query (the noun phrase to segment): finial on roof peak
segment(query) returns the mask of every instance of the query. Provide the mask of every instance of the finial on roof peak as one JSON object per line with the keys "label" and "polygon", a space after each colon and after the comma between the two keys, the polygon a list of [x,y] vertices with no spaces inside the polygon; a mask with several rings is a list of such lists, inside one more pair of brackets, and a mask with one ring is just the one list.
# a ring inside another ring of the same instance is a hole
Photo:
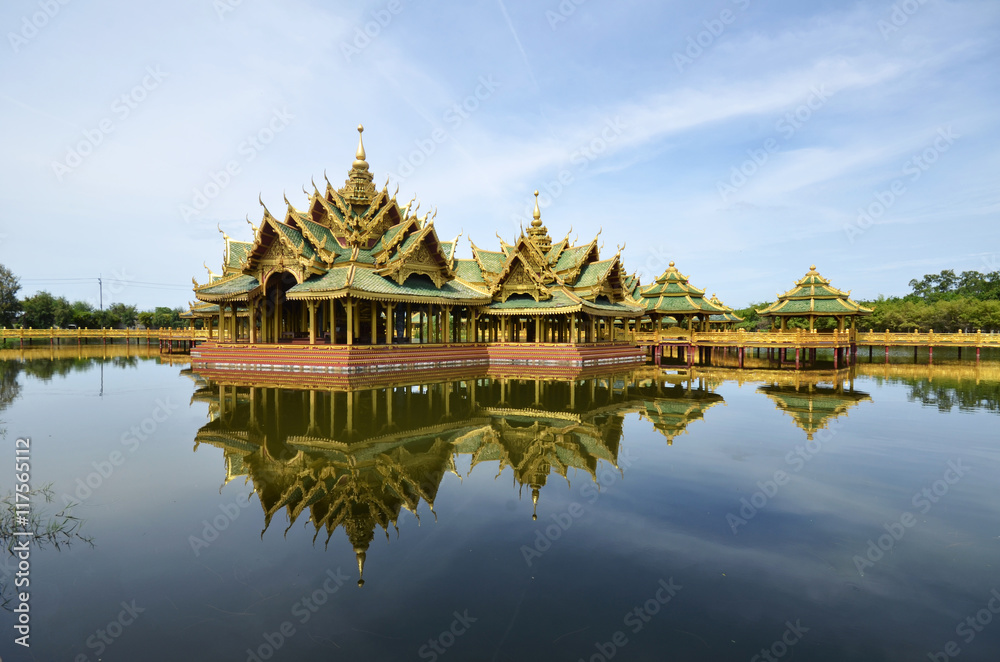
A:
{"label": "finial on roof peak", "polygon": [[814,264],[810,266],[810,271],[816,271],[816,265]]}
{"label": "finial on roof peak", "polygon": [[670,261],[668,266],[670,267],[674,267],[675,265],[674,261]]}
{"label": "finial on roof peak", "polygon": [[362,136],[364,128],[362,124],[358,124],[359,140],[358,147],[356,153],[356,159],[352,165],[353,168],[361,170],[368,170],[368,164],[366,161],[366,156]]}
{"label": "finial on roof peak", "polygon": [[539,191],[535,189],[534,193],[535,199],[535,204],[533,212],[533,216],[532,227],[540,227],[541,223],[540,218],[541,214],[538,201]]}

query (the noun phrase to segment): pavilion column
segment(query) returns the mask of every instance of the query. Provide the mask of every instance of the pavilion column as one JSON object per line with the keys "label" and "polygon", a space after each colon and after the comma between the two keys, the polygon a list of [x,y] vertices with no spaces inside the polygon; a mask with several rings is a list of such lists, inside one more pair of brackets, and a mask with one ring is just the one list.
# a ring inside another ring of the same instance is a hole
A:
{"label": "pavilion column", "polygon": [[392,303],[387,303],[386,306],[387,311],[386,328],[386,344],[390,345],[393,344],[395,328],[394,321],[394,311],[395,305]]}
{"label": "pavilion column", "polygon": [[442,320],[441,331],[442,336],[441,341],[445,343],[450,343],[451,341],[452,319],[451,321],[452,310],[452,306],[441,306],[441,313]]}
{"label": "pavilion column", "polygon": [[346,342],[347,345],[353,345],[354,339],[354,325],[355,321],[354,308],[354,299],[348,298],[345,304],[346,312],[346,331],[347,335]]}
{"label": "pavilion column", "polygon": [[575,344],[578,342],[576,322],[576,314],[571,312],[570,317],[570,335],[571,343]]}
{"label": "pavilion column", "polygon": [[312,300],[307,300],[308,314],[309,336],[309,345],[316,345],[316,321],[315,317],[316,309],[316,302]]}
{"label": "pavilion column", "polygon": [[589,342],[596,342],[596,322],[595,318],[591,316],[589,322],[589,326],[587,340]]}
{"label": "pavilion column", "polygon": [[329,310],[330,344],[336,344],[337,340],[336,333],[336,301],[331,299],[329,302]]}
{"label": "pavilion column", "polygon": [[378,319],[377,302],[374,300],[370,300],[370,325],[371,327],[369,340],[372,345],[377,344],[377,333]]}
{"label": "pavilion column", "polygon": [[535,317],[534,341],[536,344],[545,340],[541,337],[542,331],[541,323],[541,319],[540,315]]}
{"label": "pavilion column", "polygon": [[251,300],[249,304],[249,308],[248,312],[249,316],[249,326],[248,330],[249,340],[251,344],[257,342],[256,323],[257,308],[255,300]]}
{"label": "pavilion column", "polygon": [[473,342],[479,343],[478,330],[478,310],[474,308],[470,308],[469,314],[470,328],[470,333],[467,333],[467,341],[471,340]]}
{"label": "pavilion column", "polygon": [[218,327],[219,331],[219,341],[222,342],[225,340],[224,326],[225,314],[225,309],[226,305],[223,303],[218,304],[220,308],[219,315],[219,323]]}

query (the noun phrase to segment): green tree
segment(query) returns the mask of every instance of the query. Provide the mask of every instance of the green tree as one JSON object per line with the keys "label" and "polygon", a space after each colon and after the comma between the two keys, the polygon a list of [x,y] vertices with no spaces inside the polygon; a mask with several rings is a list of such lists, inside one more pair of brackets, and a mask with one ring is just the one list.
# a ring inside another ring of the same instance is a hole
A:
{"label": "green tree", "polygon": [[64,297],[57,298],[47,291],[42,291],[22,301],[22,326],[26,328],[40,328],[63,327],[72,322],[73,309]]}
{"label": "green tree", "polygon": [[11,271],[0,263],[0,326],[7,327],[13,326],[21,309],[21,305],[17,295],[20,289],[19,279]]}

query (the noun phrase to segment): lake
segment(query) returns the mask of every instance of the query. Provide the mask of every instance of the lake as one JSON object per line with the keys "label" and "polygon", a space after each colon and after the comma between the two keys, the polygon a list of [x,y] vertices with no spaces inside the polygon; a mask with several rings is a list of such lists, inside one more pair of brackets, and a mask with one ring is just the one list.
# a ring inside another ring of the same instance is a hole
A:
{"label": "lake", "polygon": [[[904,351],[887,365],[863,362],[847,370],[777,371],[760,362],[745,370],[648,366],[568,379],[481,370],[462,375],[368,376],[365,384],[307,375],[297,384],[191,370],[183,357],[114,345],[3,352],[0,363],[1,492],[14,490],[17,438],[30,438],[31,511],[43,529],[64,507],[83,524],[63,535],[31,545],[28,588],[15,588],[18,558],[6,555],[0,573],[4,599],[0,656],[4,662],[23,660],[451,660],[938,660],[996,660],[1000,645],[1000,362],[941,361],[917,366]],[[28,590],[30,649],[17,645],[18,592]],[[12,549],[20,539],[7,528],[5,541]],[[36,492],[50,484],[51,504]]]}

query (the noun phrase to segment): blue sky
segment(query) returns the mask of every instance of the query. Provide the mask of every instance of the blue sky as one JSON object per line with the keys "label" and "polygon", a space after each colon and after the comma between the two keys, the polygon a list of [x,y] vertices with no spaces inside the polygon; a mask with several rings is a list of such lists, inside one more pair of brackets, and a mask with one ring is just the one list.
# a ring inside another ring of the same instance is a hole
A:
{"label": "blue sky", "polygon": [[909,279],[942,270],[1000,270],[998,162],[1000,127],[1000,4],[991,1],[823,2],[585,0],[437,2],[402,0],[349,3],[247,0],[179,0],[169,3],[57,0],[11,0],[0,7],[0,145],[0,261],[21,277],[25,294],[42,288],[72,299],[97,299],[97,276],[105,280],[104,302],[119,300],[144,307],[187,304],[192,276],[205,281],[203,262],[218,270],[223,250],[217,226],[245,241],[261,215],[258,194],[276,216],[284,211],[283,195],[301,209],[312,179],[341,185],[353,159],[360,122],[375,181],[437,213],[438,235],[488,247],[513,238],[530,214],[534,189],[542,191],[543,221],[557,240],[570,232],[584,242],[601,231],[605,254],[621,251],[627,268],[649,283],[672,261],[699,286],[737,307],[783,293],[815,263],[823,274],[858,298],[907,293]]}

